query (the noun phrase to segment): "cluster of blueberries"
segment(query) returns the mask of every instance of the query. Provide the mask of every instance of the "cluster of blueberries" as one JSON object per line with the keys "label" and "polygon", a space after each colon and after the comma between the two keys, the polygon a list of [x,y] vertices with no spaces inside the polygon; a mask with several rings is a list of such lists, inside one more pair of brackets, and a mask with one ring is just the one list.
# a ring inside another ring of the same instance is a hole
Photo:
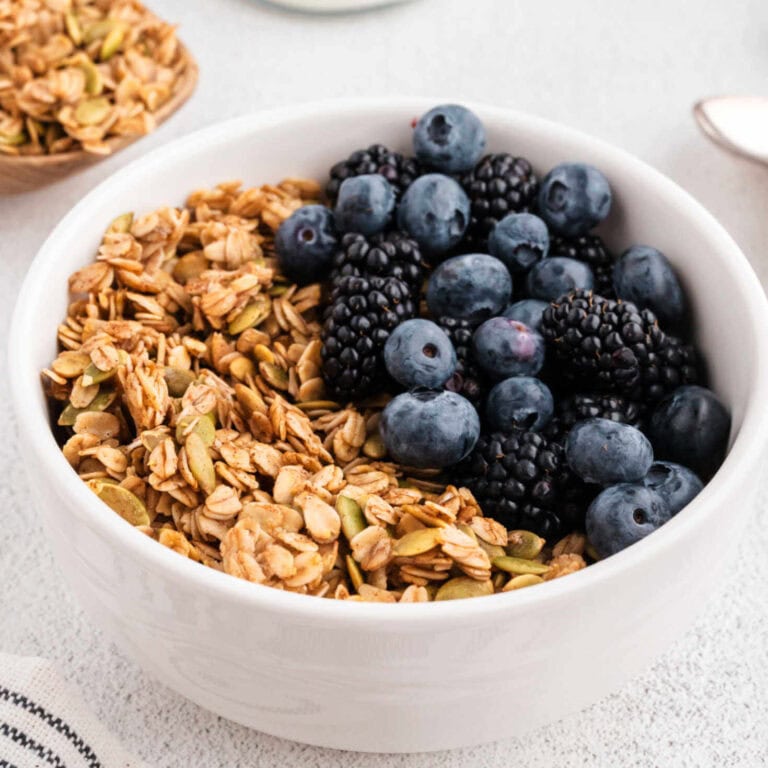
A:
{"label": "cluster of blueberries", "polygon": [[[471,202],[457,178],[477,164],[485,149],[485,129],[476,114],[459,105],[442,105],[425,114],[416,125],[413,136],[416,159],[429,170],[400,191],[379,173],[356,175],[341,182],[334,208],[308,205],[294,213],[279,229],[275,246],[284,273],[302,283],[327,279],[340,233],[353,232],[372,237],[395,222],[435,265],[426,285],[426,304],[431,318],[455,317],[473,322],[472,358],[493,385],[483,404],[482,417],[488,433],[544,429],[552,418],[555,404],[551,389],[539,377],[547,358],[541,320],[549,304],[574,291],[593,291],[596,279],[588,263],[563,256],[548,256],[551,232],[568,239],[585,235],[608,216],[613,195],[606,177],[594,167],[579,163],[559,164],[541,180],[535,214],[524,211],[506,214],[490,232],[485,253],[460,253],[471,215]],[[656,529],[689,502],[703,486],[699,475],[711,475],[711,456],[723,454],[730,429],[729,413],[712,392],[700,386],[681,387],[655,409],[646,430],[651,440],[637,427],[598,417],[576,423],[565,440],[565,456],[570,470],[584,482],[599,487],[586,515],[587,535],[600,556],[613,554]],[[481,434],[481,418],[471,401],[445,387],[457,368],[457,354],[451,338],[433,320],[418,317],[403,321],[390,332],[382,351],[387,372],[402,388],[381,413],[380,432],[390,458],[405,466],[448,469],[469,455]],[[685,297],[672,267],[661,251],[645,246],[634,246],[616,260],[612,277],[617,297],[653,311],[666,327],[677,328],[685,322]],[[653,461],[655,453],[670,461]]]}

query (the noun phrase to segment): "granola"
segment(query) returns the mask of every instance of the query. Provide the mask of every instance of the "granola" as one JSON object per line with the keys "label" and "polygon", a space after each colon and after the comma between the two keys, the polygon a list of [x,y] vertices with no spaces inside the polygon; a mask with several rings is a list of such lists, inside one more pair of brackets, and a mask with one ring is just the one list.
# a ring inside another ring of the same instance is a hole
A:
{"label": "granola", "polygon": [[183,208],[166,207],[138,216],[125,213],[108,226],[94,261],[71,275],[69,313],[57,331],[61,353],[42,374],[63,452],[73,468],[101,500],[139,530],[182,556],[250,582],[303,594],[356,601],[421,602],[491,594],[537,584],[583,567],[584,541],[575,534],[547,549],[544,540],[529,531],[510,531],[484,515],[470,491],[443,482],[431,472],[415,473],[388,460],[378,439],[378,417],[387,400],[382,397],[355,405],[329,401],[320,372],[322,285],[295,286],[279,273],[273,251],[274,232],[291,211],[320,197],[317,183],[291,178],[278,184],[246,189],[234,181],[191,194]]}
{"label": "granola", "polygon": [[[188,63],[176,37],[174,26],[159,19],[136,0],[0,0],[0,152],[10,155],[34,155],[62,153],[79,150],[97,154],[110,154],[109,137],[143,135],[155,128],[154,113],[171,98]],[[93,269],[93,276],[108,274],[100,267]],[[147,297],[147,312],[153,311],[151,297]]]}

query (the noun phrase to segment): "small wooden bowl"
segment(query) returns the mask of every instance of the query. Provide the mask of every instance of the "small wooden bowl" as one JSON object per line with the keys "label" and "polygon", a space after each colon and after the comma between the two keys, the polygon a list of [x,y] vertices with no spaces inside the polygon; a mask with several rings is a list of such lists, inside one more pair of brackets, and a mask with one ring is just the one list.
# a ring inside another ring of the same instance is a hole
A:
{"label": "small wooden bowl", "polygon": [[[0,154],[0,195],[10,195],[33,190],[45,186],[62,178],[80,171],[111,156],[116,152],[142,138],[144,136],[114,136],[106,140],[112,151],[109,155],[99,155],[80,150],[57,154],[22,156],[15,156]],[[180,53],[187,64],[170,99],[153,114],[158,126],[174,113],[190,96],[196,87],[198,76],[198,68],[194,59],[184,46],[180,44]]]}

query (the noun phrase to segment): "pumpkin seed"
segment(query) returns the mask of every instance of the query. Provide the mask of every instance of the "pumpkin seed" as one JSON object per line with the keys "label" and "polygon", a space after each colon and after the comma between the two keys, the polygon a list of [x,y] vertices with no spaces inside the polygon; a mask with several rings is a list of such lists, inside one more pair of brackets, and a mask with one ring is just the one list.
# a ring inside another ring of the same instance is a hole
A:
{"label": "pumpkin seed", "polygon": [[186,391],[190,384],[192,384],[196,378],[194,373],[190,370],[166,366],[164,369],[164,378],[168,387],[169,394],[173,397],[182,397]]}
{"label": "pumpkin seed", "polygon": [[111,19],[103,19],[87,26],[84,31],[83,36],[83,40],[87,45],[97,40],[105,37],[115,25],[115,20]]}
{"label": "pumpkin seed", "polygon": [[508,544],[506,548],[507,554],[515,558],[519,558],[531,560],[537,557],[540,553],[546,541],[534,533],[526,530],[515,530],[509,532]]}
{"label": "pumpkin seed", "polygon": [[339,495],[336,502],[336,510],[341,520],[341,527],[344,534],[348,541],[367,527],[360,505],[352,499],[346,496]]}
{"label": "pumpkin seed", "polygon": [[0,144],[8,146],[17,146],[23,144],[27,141],[27,135],[24,131],[13,134],[0,133]]}
{"label": "pumpkin seed", "polygon": [[133,526],[147,525],[151,522],[143,501],[130,491],[120,485],[96,481],[92,481],[89,485],[96,495],[114,511]]}
{"label": "pumpkin seed", "polygon": [[80,102],[75,109],[75,118],[80,125],[90,126],[100,124],[107,116],[111,108],[108,100],[103,97],[97,97]]}
{"label": "pumpkin seed", "polygon": [[65,12],[65,26],[68,34],[73,43],[78,46],[83,42],[83,32],[76,15],[71,9]]}
{"label": "pumpkin seed", "polygon": [[73,426],[78,415],[82,413],[94,411],[103,411],[111,405],[115,398],[116,394],[113,390],[101,390],[94,398],[88,406],[80,409],[76,408],[70,403],[63,409],[57,421],[58,426]]}
{"label": "pumpkin seed", "polygon": [[434,600],[439,601],[468,598],[489,595],[493,594],[493,585],[490,580],[480,581],[467,577],[457,577],[447,581],[441,585],[436,594]]}
{"label": "pumpkin seed", "polygon": [[106,371],[103,371],[98,368],[91,362],[85,369],[82,374],[83,378],[82,384],[87,387],[95,384],[99,384],[112,378],[117,373],[117,366],[114,367]]}
{"label": "pumpkin seed", "polygon": [[216,423],[215,418],[215,414],[212,412],[201,416],[186,416],[179,420],[176,429],[176,439],[179,444],[185,444],[187,433],[191,424],[197,420],[190,433],[195,433],[202,439],[203,443],[206,447],[212,446],[215,439]]}
{"label": "pumpkin seed", "polygon": [[102,93],[103,89],[103,79],[99,70],[93,62],[85,56],[77,61],[77,66],[83,73],[85,77],[85,90],[89,95],[96,96]]}
{"label": "pumpkin seed", "polygon": [[488,555],[491,560],[497,557],[502,557],[506,555],[504,548],[498,545],[494,545],[484,541],[480,538],[478,538],[478,544]]}
{"label": "pumpkin seed", "polygon": [[510,591],[538,584],[543,583],[543,579],[537,575],[528,573],[530,574],[523,574],[515,576],[509,580],[503,588],[503,591]]}
{"label": "pumpkin seed", "polygon": [[387,451],[383,441],[379,434],[374,434],[367,438],[363,446],[363,453],[370,458],[380,459],[386,456]]}
{"label": "pumpkin seed", "polygon": [[127,27],[121,22],[117,22],[107,34],[103,41],[100,52],[100,60],[105,61],[111,58],[114,54],[118,52],[124,41],[127,30]]}
{"label": "pumpkin seed", "polygon": [[[271,314],[271,303],[266,296],[256,296],[229,324],[229,331],[230,335],[238,335],[247,329],[252,328],[257,326]],[[270,362],[274,362],[273,358]]]}
{"label": "pumpkin seed", "polygon": [[235,386],[235,393],[238,401],[242,407],[246,410],[247,414],[257,412],[261,413],[266,407],[263,401],[256,392],[243,384],[237,383]]}
{"label": "pumpkin seed", "polygon": [[341,406],[339,403],[328,400],[318,400],[314,401],[309,401],[298,403],[295,405],[302,410],[306,411],[321,410],[338,410]]}
{"label": "pumpkin seed", "polygon": [[130,230],[133,223],[134,216],[132,212],[128,212],[120,215],[113,219],[106,231],[106,233],[128,233]]}
{"label": "pumpkin seed", "polygon": [[440,543],[440,530],[436,528],[422,528],[406,534],[395,542],[393,548],[393,554],[397,557],[411,557],[428,552]]}
{"label": "pumpkin seed", "polygon": [[205,494],[210,495],[216,489],[216,475],[214,465],[207,448],[200,435],[193,431],[186,437],[185,446],[188,464],[192,474]]}
{"label": "pumpkin seed", "polygon": [[364,576],[357,562],[349,554],[345,558],[345,562],[352,586],[354,587],[355,591],[358,591],[365,582]]}
{"label": "pumpkin seed", "polygon": [[541,574],[545,573],[549,570],[549,566],[526,559],[510,556],[493,558],[492,565],[500,570],[513,574]]}
{"label": "pumpkin seed", "polygon": [[229,369],[229,373],[236,379],[242,381],[246,379],[249,375],[252,376],[255,372],[255,366],[253,362],[244,356],[234,358],[230,364]]}
{"label": "pumpkin seed", "polygon": [[275,357],[272,351],[265,344],[256,344],[253,349],[253,353],[257,360],[271,364],[275,364]]}
{"label": "pumpkin seed", "polygon": [[287,372],[278,366],[265,362],[259,363],[259,371],[261,375],[268,384],[277,389],[286,390],[288,386],[288,382],[289,378]]}

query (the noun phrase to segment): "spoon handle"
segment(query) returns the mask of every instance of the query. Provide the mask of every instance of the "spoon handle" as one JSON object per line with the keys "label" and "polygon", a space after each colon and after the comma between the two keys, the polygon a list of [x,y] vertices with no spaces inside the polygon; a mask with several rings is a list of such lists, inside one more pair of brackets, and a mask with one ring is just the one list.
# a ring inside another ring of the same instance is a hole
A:
{"label": "spoon handle", "polygon": [[695,104],[693,110],[694,116],[701,129],[712,141],[728,151],[756,162],[768,164],[768,98],[753,96],[724,96],[703,99]]}

